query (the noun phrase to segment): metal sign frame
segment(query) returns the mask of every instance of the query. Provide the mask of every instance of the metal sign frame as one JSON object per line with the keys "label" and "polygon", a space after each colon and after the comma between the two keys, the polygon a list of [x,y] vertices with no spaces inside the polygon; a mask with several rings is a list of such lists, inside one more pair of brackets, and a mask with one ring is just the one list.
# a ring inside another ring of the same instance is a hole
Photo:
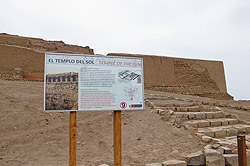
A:
{"label": "metal sign frame", "polygon": [[47,53],[45,55],[44,93],[44,111],[47,112],[81,111],[94,111],[117,110],[142,110],[145,108],[144,103],[144,88],[143,65],[143,59],[138,58],[107,56],[102,56],[78,54]]}

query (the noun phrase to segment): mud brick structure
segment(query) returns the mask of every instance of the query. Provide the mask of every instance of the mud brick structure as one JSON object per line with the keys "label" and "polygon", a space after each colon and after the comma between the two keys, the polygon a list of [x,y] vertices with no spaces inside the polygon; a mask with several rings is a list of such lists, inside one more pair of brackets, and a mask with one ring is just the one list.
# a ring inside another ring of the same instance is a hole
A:
{"label": "mud brick structure", "polygon": [[47,41],[42,39],[36,38],[24,37],[15,35],[11,35],[3,33],[0,33],[0,78],[7,79],[15,79],[15,68],[21,68],[23,73],[27,79],[33,78],[34,80],[38,78],[40,81],[43,76],[44,68],[44,58],[45,52],[61,53],[82,54],[87,54],[94,55],[94,50],[87,46],[84,47],[75,45],[66,44],[62,41]]}
{"label": "mud brick structure", "polygon": [[68,72],[70,73],[50,74],[46,75],[46,100],[45,109],[48,110],[77,110],[78,108],[78,73],[72,72]]}
{"label": "mud brick structure", "polygon": [[[222,61],[218,61],[198,60],[192,59],[174,58],[162,56],[157,56],[141,55],[131,54],[111,53],[107,55],[110,56],[137,57],[143,58],[144,64],[144,77],[145,89],[157,90],[185,94],[196,95],[224,100],[225,99],[234,99],[227,92],[224,69]],[[87,46],[85,47],[74,45],[65,44],[63,41],[48,41],[41,39],[24,37],[0,33],[0,79],[10,79],[18,80],[23,79],[43,81],[44,63],[44,56],[45,52],[65,53],[94,55],[94,50]],[[15,70],[17,68],[21,68],[23,72],[17,74]],[[63,82],[64,77],[59,79]]]}
{"label": "mud brick structure", "polygon": [[109,53],[108,56],[138,57],[143,58],[144,78],[144,84],[146,89],[166,91],[171,92],[184,94],[197,95],[205,97],[209,97],[219,99],[233,99],[227,92],[223,62],[221,61],[213,61],[192,59],[176,58],[160,56],[141,55],[135,54]]}

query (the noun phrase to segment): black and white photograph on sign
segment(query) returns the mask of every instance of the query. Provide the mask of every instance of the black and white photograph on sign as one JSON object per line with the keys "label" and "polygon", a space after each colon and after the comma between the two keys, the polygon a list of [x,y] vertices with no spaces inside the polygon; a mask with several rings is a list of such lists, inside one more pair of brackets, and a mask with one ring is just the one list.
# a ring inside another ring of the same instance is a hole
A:
{"label": "black and white photograph on sign", "polygon": [[[78,110],[78,73],[77,69],[73,68],[68,68],[65,71],[65,67],[56,68],[56,70],[52,65],[51,67],[47,67],[46,81],[45,98],[45,110]],[[57,71],[62,71],[60,72]]]}

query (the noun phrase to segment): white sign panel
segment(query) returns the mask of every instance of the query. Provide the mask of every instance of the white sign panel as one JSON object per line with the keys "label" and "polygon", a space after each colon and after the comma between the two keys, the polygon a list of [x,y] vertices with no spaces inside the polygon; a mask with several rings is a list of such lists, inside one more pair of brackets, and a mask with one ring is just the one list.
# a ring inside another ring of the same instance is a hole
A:
{"label": "white sign panel", "polygon": [[144,109],[144,94],[143,71],[143,62],[141,58],[110,57],[104,56],[82,55],[70,54],[46,53],[45,58],[45,78],[44,84],[45,94],[44,105],[45,111],[77,111],[112,110],[139,110]]}

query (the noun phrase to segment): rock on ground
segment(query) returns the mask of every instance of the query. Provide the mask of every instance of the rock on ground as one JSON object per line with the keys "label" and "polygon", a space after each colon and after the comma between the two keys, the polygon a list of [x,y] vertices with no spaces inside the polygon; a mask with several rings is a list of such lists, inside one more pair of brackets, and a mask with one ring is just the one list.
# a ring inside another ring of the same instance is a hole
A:
{"label": "rock on ground", "polygon": [[227,166],[237,166],[238,164],[238,155],[236,154],[224,154],[225,160]]}
{"label": "rock on ground", "polygon": [[223,154],[216,151],[216,150],[211,149],[207,149],[203,152],[205,153],[206,161],[206,166],[225,166],[225,160]]}
{"label": "rock on ground", "polygon": [[145,164],[145,166],[162,166],[162,164],[160,163],[148,163],[150,164]]}
{"label": "rock on ground", "polygon": [[186,155],[186,161],[188,165],[196,166],[205,165],[205,156],[202,151],[199,151],[188,155],[187,157]]}
{"label": "rock on ground", "polygon": [[169,160],[167,161],[166,161],[162,163],[163,165],[164,166],[187,166],[187,163],[185,161],[175,160]]}

